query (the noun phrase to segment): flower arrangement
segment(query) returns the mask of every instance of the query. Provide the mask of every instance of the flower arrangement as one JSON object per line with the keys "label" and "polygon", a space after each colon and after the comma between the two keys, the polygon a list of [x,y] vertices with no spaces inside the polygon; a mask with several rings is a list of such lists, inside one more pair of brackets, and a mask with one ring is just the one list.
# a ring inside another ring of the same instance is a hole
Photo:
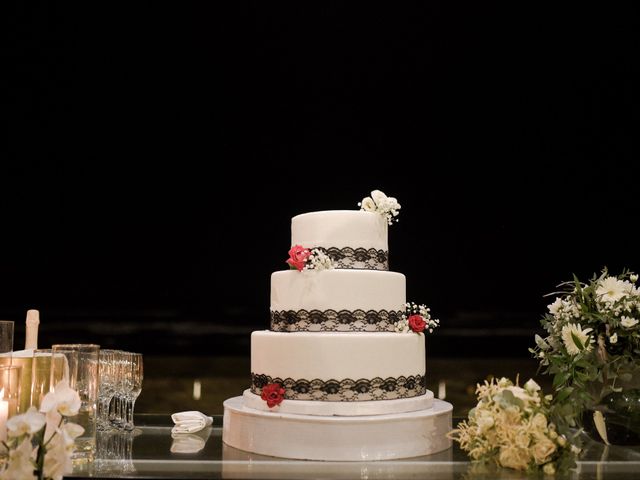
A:
{"label": "flower arrangement", "polygon": [[522,387],[514,384],[507,377],[477,385],[478,404],[468,413],[468,419],[460,423],[456,429],[449,433],[449,437],[460,444],[460,448],[468,453],[473,460],[488,466],[495,466],[535,472],[541,470],[546,474],[553,474],[558,470],[565,471],[574,465],[574,456],[579,450],[571,444],[567,437],[557,431],[557,427],[550,419],[552,415],[551,395],[544,396],[538,384],[532,378]]}
{"label": "flower arrangement", "polygon": [[430,333],[432,333],[434,328],[439,327],[439,320],[431,317],[430,310],[431,309],[422,304],[419,305],[413,302],[409,302],[405,304],[405,310],[400,320],[395,323],[395,331],[399,333],[407,333],[411,331],[418,333],[424,332],[426,330]]}
{"label": "flower arrangement", "polygon": [[65,417],[73,416],[78,413],[81,403],[78,393],[70,387],[65,380],[56,385],[55,392],[47,393],[42,402],[40,414],[33,406],[25,413],[11,417],[7,422],[7,441],[3,443],[5,461],[0,469],[0,480],[12,480],[17,479],[42,480],[46,479],[59,480],[72,471],[71,455],[74,449],[75,439],[83,433],[84,429],[75,423],[65,421]]}
{"label": "flower arrangement", "polygon": [[322,249],[318,248],[309,249],[299,245],[293,245],[288,253],[290,257],[285,261],[289,265],[291,269],[295,269],[299,271],[316,270],[320,271],[321,270],[333,269],[334,267],[332,260]]}
{"label": "flower arrangement", "polygon": [[398,221],[397,216],[401,207],[395,197],[387,197],[381,190],[373,190],[370,197],[366,197],[360,202],[358,204],[362,211],[376,212],[385,217],[389,225]]}
{"label": "flower arrangement", "polygon": [[603,426],[604,418],[601,412],[606,410],[605,402],[623,388],[640,387],[640,366],[638,361],[640,354],[640,291],[635,285],[639,276],[628,271],[616,276],[610,276],[605,268],[599,276],[595,275],[586,284],[575,278],[571,281],[560,284],[561,290],[541,321],[547,337],[535,336],[536,347],[529,350],[538,358],[545,373],[553,375],[553,385],[557,393],[556,399],[562,414],[570,425],[580,425],[583,413],[587,410],[593,410],[593,418],[600,435],[607,441]]}

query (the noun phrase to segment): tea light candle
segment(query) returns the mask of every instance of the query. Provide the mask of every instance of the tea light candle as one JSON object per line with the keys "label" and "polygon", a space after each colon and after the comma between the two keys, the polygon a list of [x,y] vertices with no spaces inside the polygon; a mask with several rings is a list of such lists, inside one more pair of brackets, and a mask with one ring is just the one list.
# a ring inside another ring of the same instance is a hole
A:
{"label": "tea light candle", "polygon": [[7,437],[7,429],[6,424],[8,419],[9,407],[9,402],[4,399],[4,388],[0,392],[0,441],[6,441]]}

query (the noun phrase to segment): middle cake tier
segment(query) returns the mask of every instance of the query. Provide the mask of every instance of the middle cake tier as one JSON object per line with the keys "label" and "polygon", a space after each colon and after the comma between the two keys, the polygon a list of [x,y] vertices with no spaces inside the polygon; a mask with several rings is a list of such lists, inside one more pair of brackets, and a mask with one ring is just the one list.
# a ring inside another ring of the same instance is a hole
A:
{"label": "middle cake tier", "polygon": [[394,332],[396,323],[401,317],[406,300],[406,284],[404,275],[396,272],[369,270],[335,270],[300,272],[294,270],[274,272],[271,277],[271,330],[286,332]]}
{"label": "middle cake tier", "polygon": [[288,400],[310,400],[336,402],[357,402],[375,400],[389,400],[415,397],[426,394],[425,369],[425,339],[423,334],[409,333],[289,333],[265,331],[255,331],[251,337],[251,368],[252,380],[251,391],[258,396],[266,384],[277,383],[285,388],[284,398]]}

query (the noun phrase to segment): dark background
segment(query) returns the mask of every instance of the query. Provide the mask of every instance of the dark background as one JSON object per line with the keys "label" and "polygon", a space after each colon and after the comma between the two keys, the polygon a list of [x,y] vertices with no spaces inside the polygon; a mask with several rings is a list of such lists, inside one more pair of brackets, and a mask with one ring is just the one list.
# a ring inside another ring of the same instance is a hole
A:
{"label": "dark background", "polygon": [[525,355],[549,299],[542,297],[574,273],[585,279],[606,266],[616,273],[625,267],[638,271],[638,27],[636,16],[617,7],[571,7],[434,2],[424,6],[326,3],[309,5],[264,3],[198,2],[109,5],[15,2],[3,16],[5,79],[3,116],[8,121],[0,182],[0,317],[21,322],[28,307],[42,310],[41,345],[63,340],[90,341],[153,353],[248,354],[248,332],[268,325],[269,273],[286,267],[290,216],[307,211],[351,208],[374,187],[398,198],[402,205],[401,222],[390,229],[391,268],[406,273],[409,299],[429,304],[443,326],[429,347],[433,355],[484,355],[489,345],[493,355]]}

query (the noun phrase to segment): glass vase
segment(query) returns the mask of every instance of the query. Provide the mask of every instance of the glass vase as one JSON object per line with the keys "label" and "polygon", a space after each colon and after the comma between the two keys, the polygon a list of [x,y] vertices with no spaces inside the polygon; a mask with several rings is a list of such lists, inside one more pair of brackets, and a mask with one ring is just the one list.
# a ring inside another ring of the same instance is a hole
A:
{"label": "glass vase", "polygon": [[598,405],[586,410],[583,415],[583,428],[591,439],[611,445],[640,445],[640,389],[629,389],[618,392],[613,392],[602,398]]}
{"label": "glass vase", "polygon": [[587,387],[593,398],[599,399],[584,411],[582,418],[583,429],[593,440],[610,445],[640,445],[640,371],[636,368],[618,376],[615,382],[592,382]]}

